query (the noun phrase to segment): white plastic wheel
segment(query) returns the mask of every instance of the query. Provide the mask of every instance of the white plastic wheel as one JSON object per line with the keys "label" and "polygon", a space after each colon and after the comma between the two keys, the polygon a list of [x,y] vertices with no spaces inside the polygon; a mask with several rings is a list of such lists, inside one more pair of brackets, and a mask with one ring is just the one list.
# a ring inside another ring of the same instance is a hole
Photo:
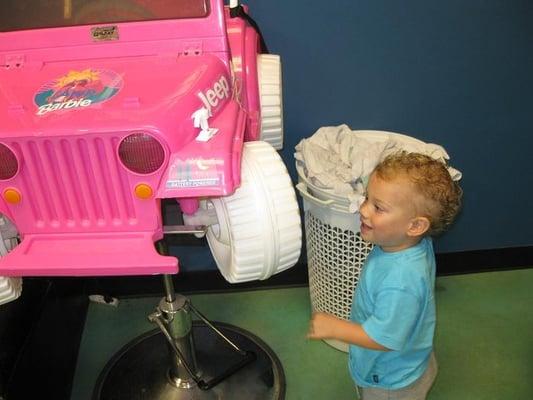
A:
{"label": "white plastic wheel", "polygon": [[[16,229],[12,223],[0,213],[0,257],[4,256],[16,246],[17,242],[16,238],[17,234]],[[6,277],[0,276],[0,305],[7,303],[16,299],[19,297],[22,291],[22,279],[17,277]]]}
{"label": "white plastic wheel", "polygon": [[277,150],[283,149],[283,112],[282,89],[282,74],[280,56],[271,54],[259,54],[257,61],[259,90],[260,104],[260,140],[265,141],[270,144]]}
{"label": "white plastic wheel", "polygon": [[215,210],[218,222],[209,226],[206,236],[215,261],[224,278],[231,283],[236,283],[257,280],[263,280],[294,265],[299,258],[302,241],[302,234],[299,210],[294,189],[284,164],[280,157],[273,147],[265,142],[258,141],[244,143],[241,172],[241,185],[231,196],[212,199],[202,202],[201,207]]}

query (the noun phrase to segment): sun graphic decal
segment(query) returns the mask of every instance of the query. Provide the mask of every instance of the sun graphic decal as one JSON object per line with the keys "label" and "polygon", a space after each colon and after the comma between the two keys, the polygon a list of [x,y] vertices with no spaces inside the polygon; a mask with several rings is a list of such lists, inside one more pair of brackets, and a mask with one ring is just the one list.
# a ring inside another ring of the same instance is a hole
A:
{"label": "sun graphic decal", "polygon": [[47,83],[41,87],[35,96],[34,100],[38,108],[36,114],[40,116],[53,112],[72,110],[89,107],[94,104],[103,102],[108,100],[119,92],[124,84],[121,76],[113,71],[107,70],[93,69],[89,68],[84,70],[74,70],[54,80]]}

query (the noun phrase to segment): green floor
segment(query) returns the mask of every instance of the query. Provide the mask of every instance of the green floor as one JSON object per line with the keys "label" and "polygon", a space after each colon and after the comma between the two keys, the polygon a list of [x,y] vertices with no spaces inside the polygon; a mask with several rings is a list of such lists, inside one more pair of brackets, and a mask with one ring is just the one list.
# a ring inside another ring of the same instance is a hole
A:
{"label": "green floor", "polygon": [[[533,400],[533,269],[520,270],[441,277],[437,279],[438,324],[436,338],[436,352],[439,364],[439,373],[429,400]],[[235,293],[191,295],[192,303],[210,319],[230,323],[254,333],[268,343],[282,362],[287,380],[286,400],[339,400],[356,398],[347,369],[347,355],[322,342],[308,341],[305,337],[310,311],[308,287],[241,292]],[[71,400],[88,400],[99,372],[111,356],[129,340],[144,332],[153,328],[146,318],[158,302],[159,298],[123,299],[117,308],[96,304],[90,306],[80,350]]]}

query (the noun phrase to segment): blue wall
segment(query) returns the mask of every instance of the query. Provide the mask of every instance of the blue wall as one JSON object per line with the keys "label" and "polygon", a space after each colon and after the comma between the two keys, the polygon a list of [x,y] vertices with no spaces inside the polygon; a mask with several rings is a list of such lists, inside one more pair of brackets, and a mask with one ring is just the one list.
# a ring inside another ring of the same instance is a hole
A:
{"label": "blue wall", "polygon": [[418,0],[388,1],[382,0],[291,1],[281,0],[248,0],[251,12],[261,28],[271,52],[282,55],[284,78],[284,103],[286,142],[283,156],[294,178],[293,148],[301,138],[311,136],[320,126],[346,123],[354,129],[371,129],[395,131],[443,145],[449,152],[454,166],[463,172],[462,186],[465,193],[463,212],[452,230],[437,240],[437,251],[444,252],[533,245],[533,188],[533,165],[531,159],[533,144],[533,2],[526,0],[450,0],[446,1]]}
{"label": "blue wall", "polygon": [[[325,1],[247,0],[250,11],[261,28],[271,52],[282,55],[284,79],[285,148],[281,153],[295,180],[293,148],[302,138],[310,136],[321,126],[345,123],[355,129],[371,129],[395,131],[443,145],[451,156],[453,165],[463,172],[462,186],[465,194],[463,211],[452,230],[436,241],[437,252],[447,252],[533,245],[532,225],[533,168],[530,156],[533,142],[533,2],[525,0],[424,1],[347,0]],[[182,260],[184,265],[197,263],[214,268],[214,263],[204,249],[196,249]]]}

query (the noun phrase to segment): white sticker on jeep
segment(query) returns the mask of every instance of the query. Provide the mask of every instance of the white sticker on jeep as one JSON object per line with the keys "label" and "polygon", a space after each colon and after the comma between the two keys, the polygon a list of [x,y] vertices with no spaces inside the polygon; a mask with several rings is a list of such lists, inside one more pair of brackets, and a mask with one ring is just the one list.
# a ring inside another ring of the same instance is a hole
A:
{"label": "white sticker on jeep", "polygon": [[47,83],[41,87],[34,97],[34,101],[38,108],[36,114],[40,116],[59,110],[71,110],[89,107],[94,104],[103,102],[114,96],[122,89],[123,83],[122,77],[114,71],[94,69],[89,68],[81,71],[71,71]]}
{"label": "white sticker on jeep", "polygon": [[215,111],[224,99],[230,98],[230,87],[228,81],[225,76],[222,75],[219,79],[215,81],[212,87],[205,90],[205,93],[201,91],[197,94],[209,113],[209,117],[213,115],[213,111]]}
{"label": "white sticker on jeep", "polygon": [[193,158],[185,160],[176,159],[171,162],[167,178],[166,185],[166,189],[189,188],[211,186],[215,186],[220,184],[223,171],[224,160],[211,158],[207,159],[199,158]]}

